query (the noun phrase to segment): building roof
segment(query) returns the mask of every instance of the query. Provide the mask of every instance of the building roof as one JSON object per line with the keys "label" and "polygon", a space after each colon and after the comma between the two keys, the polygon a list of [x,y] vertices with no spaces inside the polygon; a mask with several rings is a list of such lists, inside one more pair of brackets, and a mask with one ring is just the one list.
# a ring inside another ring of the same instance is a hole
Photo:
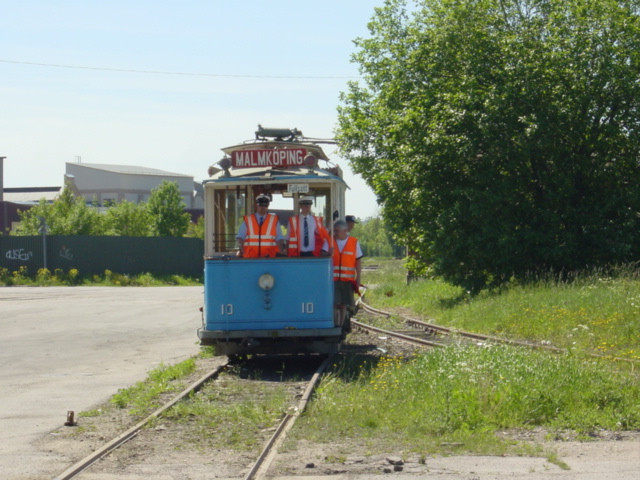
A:
{"label": "building roof", "polygon": [[60,194],[62,187],[58,186],[54,186],[52,187],[5,187],[3,191],[3,198],[5,202],[20,203],[36,203],[43,199],[47,201],[53,201]]}
{"label": "building roof", "polygon": [[144,175],[164,176],[183,177],[193,178],[192,176],[148,167],[129,165],[107,164],[76,163],[75,163],[69,162],[66,165],[71,165],[121,174]]}

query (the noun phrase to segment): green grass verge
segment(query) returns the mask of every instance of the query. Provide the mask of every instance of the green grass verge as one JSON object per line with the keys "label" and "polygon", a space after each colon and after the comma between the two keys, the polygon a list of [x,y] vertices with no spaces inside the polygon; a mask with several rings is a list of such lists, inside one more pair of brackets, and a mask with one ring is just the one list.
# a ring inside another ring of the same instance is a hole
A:
{"label": "green grass verge", "polygon": [[335,364],[316,392],[315,399],[298,429],[298,438],[330,443],[345,438],[361,439],[368,444],[381,449],[401,447],[411,451],[473,451],[477,453],[501,453],[514,450],[522,453],[522,445],[500,437],[494,433],[501,430],[540,427],[552,430],[570,430],[586,433],[600,429],[621,430],[640,429],[640,383],[636,374],[614,370],[614,366],[602,361],[587,362],[572,355],[558,355],[505,346],[479,348],[472,346],[452,346],[418,355],[408,360],[384,357],[377,362],[371,358],[346,357]]}
{"label": "green grass verge", "polygon": [[179,382],[173,382],[176,380],[184,377],[195,371],[196,365],[196,361],[193,357],[175,365],[169,366],[162,365],[149,373],[147,379],[127,388],[121,389],[112,397],[111,402],[119,408],[130,408],[129,412],[133,415],[140,416],[145,415],[161,405],[160,398],[162,394],[180,390],[184,386]]}
{"label": "green grass verge", "polygon": [[378,308],[397,307],[409,308],[418,315],[434,318],[437,323],[465,330],[548,343],[579,352],[597,353],[640,360],[640,282],[637,271],[630,268],[620,270],[615,277],[593,274],[580,276],[569,281],[543,280],[524,285],[512,284],[498,290],[482,292],[476,296],[471,296],[459,288],[437,279],[419,280],[407,286],[405,282],[405,271],[400,261],[384,263],[379,271],[365,273],[365,283],[376,287],[367,291],[367,301]]}
{"label": "green grass verge", "polygon": [[52,272],[47,269],[41,268],[33,276],[24,266],[15,271],[11,271],[5,268],[0,268],[0,286],[22,285],[27,286],[74,286],[78,285],[89,286],[198,286],[203,284],[203,278],[194,278],[177,275],[156,275],[149,273],[144,273],[136,275],[131,275],[116,273],[106,269],[102,274],[86,276],[81,274],[78,270],[73,268],[66,272],[60,269],[56,269]]}

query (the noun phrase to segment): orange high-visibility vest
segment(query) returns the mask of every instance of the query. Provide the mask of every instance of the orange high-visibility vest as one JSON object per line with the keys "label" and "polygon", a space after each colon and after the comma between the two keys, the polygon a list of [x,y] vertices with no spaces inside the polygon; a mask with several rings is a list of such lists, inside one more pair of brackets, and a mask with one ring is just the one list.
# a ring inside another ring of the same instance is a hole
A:
{"label": "orange high-visibility vest", "polygon": [[[300,256],[301,238],[302,233],[300,231],[300,215],[296,215],[291,217],[290,216],[288,229],[289,233],[288,256]],[[315,256],[319,256],[322,250],[323,240],[326,240],[330,246],[331,242],[330,235],[324,226],[322,217],[312,216],[315,221],[315,244],[313,254]]]}
{"label": "orange high-visibility vest", "polygon": [[277,241],[276,243],[277,233],[278,216],[272,213],[267,213],[261,227],[259,225],[256,214],[249,215],[244,217],[244,221],[247,227],[247,234],[243,244],[243,256],[246,258],[269,257],[275,257],[278,251]]}
{"label": "orange high-visibility vest", "polygon": [[340,253],[336,240],[333,241],[333,249],[334,281],[340,281],[356,283],[357,275],[357,238],[349,236],[342,251]]}

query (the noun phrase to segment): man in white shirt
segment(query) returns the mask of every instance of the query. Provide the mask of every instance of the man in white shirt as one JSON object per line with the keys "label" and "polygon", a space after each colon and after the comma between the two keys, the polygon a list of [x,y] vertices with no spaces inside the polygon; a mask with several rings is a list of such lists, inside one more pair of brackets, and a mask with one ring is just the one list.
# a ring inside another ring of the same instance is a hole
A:
{"label": "man in white shirt", "polygon": [[324,225],[321,217],[317,217],[311,214],[311,207],[313,203],[313,197],[307,196],[302,196],[299,201],[300,214],[289,219],[289,224],[287,240],[288,240],[288,255],[304,257],[311,256],[320,256],[322,252],[330,252],[330,236]]}

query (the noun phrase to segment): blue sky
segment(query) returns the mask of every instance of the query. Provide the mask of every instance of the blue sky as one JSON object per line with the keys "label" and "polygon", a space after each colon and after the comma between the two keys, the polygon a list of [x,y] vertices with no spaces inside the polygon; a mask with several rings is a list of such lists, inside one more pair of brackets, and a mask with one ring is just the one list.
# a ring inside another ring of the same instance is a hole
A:
{"label": "blue sky", "polygon": [[[0,156],[5,156],[5,187],[61,185],[65,164],[80,156],[85,163],[113,163],[143,165],[192,175],[199,180],[206,176],[207,167],[221,158],[220,148],[251,138],[258,123],[272,127],[297,127],[310,137],[330,138],[336,125],[338,97],[349,79],[358,79],[357,65],[350,63],[354,38],[367,35],[366,25],[381,0],[265,1],[146,0],[20,1],[0,1]],[[360,177],[352,175],[346,162],[333,154],[333,160],[346,171],[345,178],[352,188],[347,197],[349,213],[362,217],[375,215],[378,209],[373,194]],[[213,75],[170,75],[40,66],[8,62],[20,62]],[[307,78],[275,78],[298,76]]]}

